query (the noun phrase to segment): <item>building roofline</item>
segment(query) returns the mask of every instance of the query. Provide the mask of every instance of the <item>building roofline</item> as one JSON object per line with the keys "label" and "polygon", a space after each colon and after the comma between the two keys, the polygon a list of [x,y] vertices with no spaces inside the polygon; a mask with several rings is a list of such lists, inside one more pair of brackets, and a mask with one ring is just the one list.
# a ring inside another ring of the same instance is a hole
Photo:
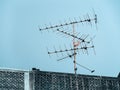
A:
{"label": "building roofline", "polygon": [[6,68],[0,67],[0,71],[4,71],[8,72],[6,71],[11,72],[18,72],[22,73],[29,72],[28,70],[17,69],[13,68]]}
{"label": "building roofline", "polygon": [[[70,75],[74,75],[74,73],[61,72],[48,71],[42,71],[38,69],[34,68],[35,69],[31,70],[31,72],[35,72],[33,71],[38,72],[48,73],[59,74],[63,74]],[[103,78],[108,78],[117,79],[118,77],[107,76],[97,75],[91,75],[81,74],[77,74],[79,77],[79,75],[84,77],[85,76],[91,77],[95,77],[98,78],[96,77]]]}

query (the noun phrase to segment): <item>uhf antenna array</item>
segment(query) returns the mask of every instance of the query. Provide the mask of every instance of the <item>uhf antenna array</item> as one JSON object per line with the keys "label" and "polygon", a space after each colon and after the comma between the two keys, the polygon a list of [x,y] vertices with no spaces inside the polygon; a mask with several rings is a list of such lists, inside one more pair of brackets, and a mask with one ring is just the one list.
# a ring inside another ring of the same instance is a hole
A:
{"label": "uhf antenna array", "polygon": [[[56,25],[51,26],[53,25],[51,25],[47,27],[47,26],[44,28],[39,28],[40,31],[51,29],[62,27],[66,26],[71,25],[82,23],[87,22],[91,24],[92,24],[92,21],[95,21],[95,24],[97,24],[97,16],[94,12],[94,18],[91,19],[89,15],[87,13],[87,19],[81,20],[81,19],[78,21],[75,20],[75,21],[70,22]],[[97,27],[97,26],[96,25],[96,27]]]}
{"label": "uhf antenna array", "polygon": [[[95,17],[91,18],[90,17],[87,13],[87,18],[83,20],[81,20],[81,19],[77,21],[78,20],[76,20],[66,23],[55,25],[53,25],[47,26],[43,28],[39,28],[40,31],[42,31],[54,29],[54,31],[58,32],[71,37],[73,38],[73,47],[72,47],[68,49],[67,49],[65,45],[66,50],[65,48],[63,51],[60,47],[60,50],[56,50],[54,47],[54,51],[50,52],[52,51],[48,51],[49,56],[51,54],[65,53],[66,52],[67,54],[68,55],[62,58],[57,60],[58,61],[65,60],[63,59],[70,58],[75,58],[73,59],[74,67],[74,71],[76,76],[77,69],[76,65],[77,65],[85,69],[90,71],[92,73],[96,70],[92,70],[76,62],[76,55],[80,53],[78,52],[81,51],[86,54],[88,55],[88,49],[91,48],[94,50],[94,54],[95,52],[93,42],[94,37],[89,39],[88,42],[86,39],[90,36],[88,35],[81,35],[80,38],[77,34],[76,36],[75,25],[75,24],[84,23],[89,23],[91,26],[93,22],[94,23],[96,24],[96,29],[97,27],[97,16],[94,12],[94,16]],[[61,27],[70,26],[68,25],[72,25],[73,33],[70,33],[64,30],[61,30]],[[72,52],[71,54],[69,53]]]}

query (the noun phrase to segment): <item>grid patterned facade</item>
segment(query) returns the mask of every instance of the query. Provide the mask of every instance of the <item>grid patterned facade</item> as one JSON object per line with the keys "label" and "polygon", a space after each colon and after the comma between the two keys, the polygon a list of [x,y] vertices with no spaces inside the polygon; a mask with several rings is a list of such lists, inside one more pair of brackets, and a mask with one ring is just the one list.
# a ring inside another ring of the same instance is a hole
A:
{"label": "grid patterned facade", "polygon": [[11,71],[7,70],[0,70],[0,90],[24,90],[24,73],[20,72],[18,72],[10,70]]}
{"label": "grid patterned facade", "polygon": [[36,70],[32,70],[30,73],[30,90],[120,90],[120,78],[118,77],[108,77],[100,76],[84,75],[79,75],[75,76],[74,74],[62,73],[49,72],[39,71],[38,69]]}

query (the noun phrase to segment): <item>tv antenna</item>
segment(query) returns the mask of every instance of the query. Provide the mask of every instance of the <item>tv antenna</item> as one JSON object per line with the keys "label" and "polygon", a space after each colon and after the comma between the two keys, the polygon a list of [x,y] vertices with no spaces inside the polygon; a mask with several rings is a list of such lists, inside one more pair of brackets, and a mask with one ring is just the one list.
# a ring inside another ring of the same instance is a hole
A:
{"label": "tv antenna", "polygon": [[[92,73],[96,70],[93,70],[87,67],[80,64],[76,61],[76,55],[79,54],[79,51],[82,51],[83,54],[87,54],[88,56],[89,52],[88,54],[88,49],[91,49],[89,48],[93,49],[94,53],[95,54],[96,54],[94,49],[93,40],[96,37],[94,36],[95,37],[88,39],[90,40],[87,40],[89,36],[89,34],[87,35],[82,34],[79,38],[78,34],[80,33],[77,33],[75,29],[75,25],[78,24],[83,23],[81,24],[87,23],[91,25],[92,27],[93,22],[96,26],[96,30],[97,28],[97,13],[96,15],[93,9],[94,14],[93,16],[95,17],[91,18],[90,19],[90,15],[88,13],[85,19],[83,21],[80,17],[79,20],[74,19],[72,22],[70,19],[70,22],[61,23],[57,25],[51,25],[51,24],[48,26],[42,27],[44,28],[39,28],[40,31],[53,30],[54,28],[54,31],[59,33],[63,34],[72,38],[72,47],[68,49],[65,45],[65,49],[61,49],[61,48],[58,50],[55,49],[55,47],[54,47],[54,51],[48,51],[49,56],[50,55],[53,54],[57,54],[61,53],[63,56],[63,53],[67,53],[67,56],[64,57],[57,60],[58,61],[65,60],[63,59],[69,58],[73,59],[74,67],[74,71],[76,78],[76,89],[78,90],[77,74],[77,65],[91,72]],[[67,31],[63,30],[65,26],[72,26],[72,33],[71,33]]]}

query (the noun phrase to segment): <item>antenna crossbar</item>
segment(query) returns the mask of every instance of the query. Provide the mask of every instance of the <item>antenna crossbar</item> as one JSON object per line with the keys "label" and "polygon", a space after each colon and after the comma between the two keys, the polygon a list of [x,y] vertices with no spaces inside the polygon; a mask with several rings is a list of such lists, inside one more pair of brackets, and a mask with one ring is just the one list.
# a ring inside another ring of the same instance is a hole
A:
{"label": "antenna crossbar", "polygon": [[[84,39],[75,35],[64,31],[59,29],[55,30],[57,31],[67,35],[77,39],[81,41],[82,42],[91,43],[89,41],[85,41],[85,39],[88,37],[84,38]],[[88,36],[88,35],[87,34],[87,36]]]}
{"label": "antenna crossbar", "polygon": [[57,52],[57,50],[52,52],[48,52],[48,54],[60,53],[65,52],[77,50],[83,49],[86,50],[89,48],[94,48],[93,44],[92,46],[87,47],[87,46],[79,48],[74,48],[62,50],[58,50]]}
{"label": "antenna crossbar", "polygon": [[84,20],[74,21],[67,23],[56,25],[52,26],[52,25],[48,27],[43,28],[39,28],[40,31],[46,30],[50,29],[57,28],[70,25],[76,24],[80,23],[87,22],[91,23],[91,21],[95,21],[96,24],[97,22],[97,15],[95,15],[95,18],[91,19],[89,18]]}

